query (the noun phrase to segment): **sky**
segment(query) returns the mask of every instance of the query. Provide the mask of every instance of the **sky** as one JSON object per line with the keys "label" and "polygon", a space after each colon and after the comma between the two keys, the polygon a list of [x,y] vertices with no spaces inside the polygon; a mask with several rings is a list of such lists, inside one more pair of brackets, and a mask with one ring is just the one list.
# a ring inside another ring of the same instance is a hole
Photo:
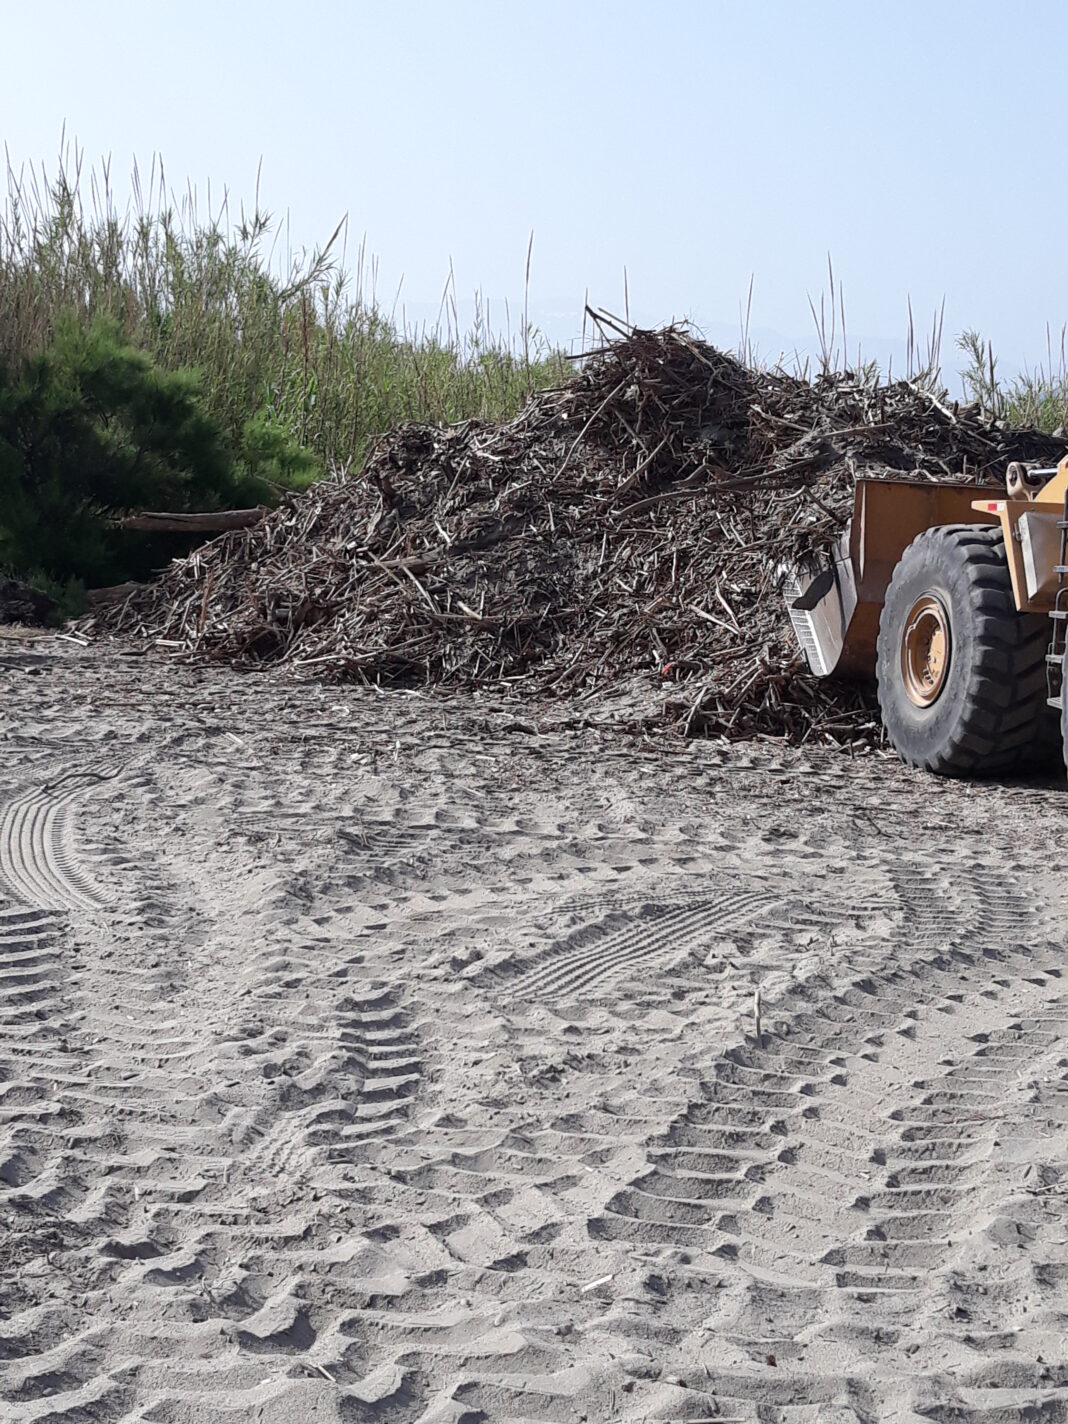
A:
{"label": "sky", "polygon": [[87,168],[108,159],[120,195],[135,161],[145,173],[159,154],[172,188],[230,194],[232,212],[255,199],[287,223],[294,247],[322,242],[346,216],[350,265],[362,238],[377,261],[377,296],[390,307],[398,287],[408,320],[435,315],[451,266],[464,315],[477,289],[489,300],[493,324],[519,323],[531,233],[530,315],[557,343],[579,337],[584,299],[648,325],[688,317],[717,343],[735,345],[751,280],[750,333],[763,357],[816,345],[809,303],[827,299],[829,253],[844,295],[849,351],[902,362],[909,303],[923,332],[945,301],[944,362],[954,365],[954,336],[973,327],[992,340],[1007,371],[1045,361],[1047,324],[1057,346],[1068,311],[1058,64],[1068,49],[1068,6],[1043,0],[927,0],[878,5],[832,0],[569,0],[352,1],[143,1],[0,0],[4,82],[0,89],[0,132],[13,168],[55,167],[62,133],[81,147]]}

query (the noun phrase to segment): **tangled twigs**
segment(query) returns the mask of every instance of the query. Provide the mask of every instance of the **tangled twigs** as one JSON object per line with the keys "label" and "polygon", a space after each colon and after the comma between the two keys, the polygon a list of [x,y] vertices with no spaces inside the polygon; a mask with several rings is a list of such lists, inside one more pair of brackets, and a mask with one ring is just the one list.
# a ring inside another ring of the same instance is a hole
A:
{"label": "tangled twigs", "polygon": [[678,326],[658,331],[630,330],[584,362],[566,386],[536,395],[517,418],[499,428],[475,422],[439,429],[408,425],[381,439],[359,476],[338,475],[285,503],[255,527],[226,534],[172,565],[160,580],[89,624],[246,667],[283,662],[312,674],[402,686],[507,684],[554,698],[608,688],[639,675],[667,690],[663,717],[680,731],[742,737],[762,734],[851,744],[878,734],[867,693],[814,680],[803,667],[778,590],[778,568],[832,542],[850,515],[856,475],[999,481],[1009,459],[1053,461],[1064,452],[1050,436],[995,427],[909,383],[875,384],[844,373],[809,382],[744,367]]}

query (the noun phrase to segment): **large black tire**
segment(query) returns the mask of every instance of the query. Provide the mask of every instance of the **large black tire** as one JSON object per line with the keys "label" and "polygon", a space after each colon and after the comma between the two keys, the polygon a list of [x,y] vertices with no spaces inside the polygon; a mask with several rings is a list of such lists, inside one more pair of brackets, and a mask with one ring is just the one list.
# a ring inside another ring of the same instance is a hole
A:
{"label": "large black tire", "polygon": [[[949,525],[929,529],[917,537],[905,551],[892,576],[881,615],[877,651],[877,681],[882,720],[891,743],[903,761],[932,772],[957,776],[1000,773],[1046,759],[1060,740],[1056,717],[1047,704],[1046,656],[1050,635],[1049,619],[1043,615],[1021,614],[1016,608],[1001,530],[972,525]],[[925,706],[911,692],[903,646],[914,646],[925,603],[943,628],[944,672],[929,679],[919,690],[931,699]]]}

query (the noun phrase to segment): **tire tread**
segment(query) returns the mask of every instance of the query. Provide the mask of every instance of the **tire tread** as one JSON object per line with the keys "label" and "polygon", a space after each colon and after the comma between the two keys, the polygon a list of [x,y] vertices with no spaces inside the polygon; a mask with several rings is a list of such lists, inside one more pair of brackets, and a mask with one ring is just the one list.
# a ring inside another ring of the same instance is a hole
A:
{"label": "tire tread", "polygon": [[[1046,653],[1049,641],[1048,621],[1044,616],[1017,612],[1001,530],[970,525],[946,525],[925,530],[907,547],[892,577],[886,598],[924,566],[965,600],[970,611],[973,653],[969,682],[956,713],[937,747],[920,746],[907,720],[897,715],[897,700],[905,695],[899,672],[899,628],[884,627],[886,606],[878,637],[877,680],[883,719],[889,740],[904,761],[941,774],[958,775],[1012,771],[1035,757],[1036,747],[1043,749],[1056,729],[1046,704]],[[1068,717],[1064,718],[1063,738],[1068,750]]]}

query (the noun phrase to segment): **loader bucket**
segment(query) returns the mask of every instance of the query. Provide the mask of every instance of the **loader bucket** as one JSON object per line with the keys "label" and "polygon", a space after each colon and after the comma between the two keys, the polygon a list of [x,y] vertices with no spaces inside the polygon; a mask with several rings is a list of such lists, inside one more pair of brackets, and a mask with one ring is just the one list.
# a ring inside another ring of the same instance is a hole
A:
{"label": "loader bucket", "polygon": [[879,619],[887,587],[901,555],[914,538],[928,528],[948,524],[997,522],[997,515],[972,509],[972,501],[1005,500],[1002,487],[990,489],[970,484],[928,484],[890,480],[862,479],[857,482],[851,523],[831,552],[806,564],[783,570],[783,591],[794,630],[812,672],[821,677],[833,675],[859,680],[874,679]]}

